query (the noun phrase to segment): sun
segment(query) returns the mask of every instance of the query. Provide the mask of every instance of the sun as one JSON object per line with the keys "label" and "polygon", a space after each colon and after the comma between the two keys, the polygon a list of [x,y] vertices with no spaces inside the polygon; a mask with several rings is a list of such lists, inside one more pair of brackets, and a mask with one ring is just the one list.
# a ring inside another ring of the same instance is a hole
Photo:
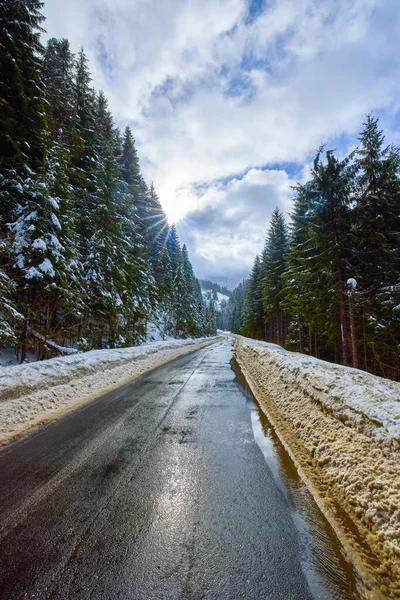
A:
{"label": "sun", "polygon": [[179,221],[183,220],[187,213],[186,211],[181,208],[183,207],[175,206],[170,206],[170,207],[163,205],[163,208],[166,214],[168,222],[171,225],[175,224]]}
{"label": "sun", "polygon": [[180,185],[176,182],[170,183],[169,181],[168,184],[162,185],[158,188],[158,194],[160,202],[167,217],[168,223],[171,225],[183,220],[186,216],[189,213],[196,209],[197,205],[197,199],[195,196],[187,186]]}
{"label": "sun", "polygon": [[164,211],[167,217],[168,223],[171,225],[176,223],[184,219],[190,209],[186,203],[179,199],[174,199],[170,200],[160,197],[160,201]]}

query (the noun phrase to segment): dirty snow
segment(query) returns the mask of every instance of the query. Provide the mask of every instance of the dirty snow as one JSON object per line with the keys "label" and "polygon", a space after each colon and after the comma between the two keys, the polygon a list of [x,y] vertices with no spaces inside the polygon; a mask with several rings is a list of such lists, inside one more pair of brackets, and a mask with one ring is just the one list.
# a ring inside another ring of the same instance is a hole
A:
{"label": "dirty snow", "polygon": [[[384,597],[400,598],[400,384],[358,370],[329,363],[301,354],[287,351],[278,346],[237,336],[236,354],[254,392],[327,516],[331,520],[350,553],[370,580],[376,582]],[[339,514],[346,515],[341,520]]]}
{"label": "dirty snow", "polygon": [[4,442],[18,434],[40,423],[54,419],[101,394],[114,388],[166,362],[209,344],[219,338],[214,338],[159,341],[136,347],[105,350],[95,350],[28,364],[0,368],[0,442]]}

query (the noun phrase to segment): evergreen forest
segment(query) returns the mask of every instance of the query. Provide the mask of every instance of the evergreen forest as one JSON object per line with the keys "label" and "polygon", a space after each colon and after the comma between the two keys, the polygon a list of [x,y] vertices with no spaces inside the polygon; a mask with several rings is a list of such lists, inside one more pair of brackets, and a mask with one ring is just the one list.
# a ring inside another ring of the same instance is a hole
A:
{"label": "evergreen forest", "polygon": [[286,223],[283,214],[277,209],[273,212],[262,253],[256,256],[250,278],[233,292],[228,303],[219,316],[219,326],[246,336],[279,344],[291,350],[302,352],[330,361],[362,369],[384,377],[400,380],[400,149],[386,142],[377,118],[370,114],[366,118],[356,149],[343,159],[338,158],[333,150],[325,151],[322,146],[316,154],[309,181],[295,187],[290,223]]}
{"label": "evergreen forest", "polygon": [[44,48],[39,34],[43,31],[42,1],[37,0],[7,0],[0,3],[0,283],[0,347],[14,348],[21,362],[33,351],[38,360],[62,352],[136,345],[145,341],[150,320],[165,336],[197,337],[214,333],[207,322],[199,283],[194,276],[186,247],[181,247],[175,227],[168,224],[154,186],[147,183],[141,173],[133,133],[128,126],[122,132],[116,127],[105,95],[93,89],[87,60],[83,48],[74,56],[66,39],[50,39]]}

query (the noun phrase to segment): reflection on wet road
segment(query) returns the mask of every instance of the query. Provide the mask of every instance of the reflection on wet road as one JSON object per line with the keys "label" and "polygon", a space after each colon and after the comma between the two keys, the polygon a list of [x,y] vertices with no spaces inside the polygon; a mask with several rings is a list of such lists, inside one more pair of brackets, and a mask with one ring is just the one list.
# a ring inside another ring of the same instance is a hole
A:
{"label": "reflection on wet road", "polygon": [[327,524],[312,526],[322,518],[291,465],[282,459],[268,424],[236,381],[231,367],[232,341],[226,341],[184,357],[110,393],[52,425],[0,451],[2,487],[0,503],[0,598],[10,600],[15,598],[142,600],[193,599],[306,600],[311,599],[358,598],[354,576]]}

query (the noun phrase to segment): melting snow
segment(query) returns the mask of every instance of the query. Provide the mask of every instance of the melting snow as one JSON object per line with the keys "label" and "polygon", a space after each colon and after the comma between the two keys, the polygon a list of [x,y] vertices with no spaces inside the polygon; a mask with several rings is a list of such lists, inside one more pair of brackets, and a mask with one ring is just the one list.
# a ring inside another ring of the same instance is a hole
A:
{"label": "melting snow", "polygon": [[[369,564],[368,555],[363,554],[367,545],[380,558],[382,565],[381,571],[371,571],[373,578],[381,576],[385,568],[391,576],[389,582],[379,585],[388,585],[386,591],[391,598],[395,590],[390,583],[400,580],[400,384],[359,370],[330,363],[305,355],[287,351],[276,345],[258,342],[238,336],[237,353],[257,397],[275,426],[282,440],[296,460],[311,488],[317,491],[322,504],[331,518],[335,513],[330,511],[333,503],[342,507],[355,525],[365,542],[362,546],[354,537],[349,543],[364,559],[364,564]],[[347,530],[345,536],[351,535],[351,530]]]}
{"label": "melting snow", "polygon": [[162,364],[210,343],[218,338],[202,338],[195,339],[159,341],[135,347],[115,349],[97,350],[65,356],[28,364],[0,368],[0,441],[9,439],[38,423],[56,418],[97,396]]}

